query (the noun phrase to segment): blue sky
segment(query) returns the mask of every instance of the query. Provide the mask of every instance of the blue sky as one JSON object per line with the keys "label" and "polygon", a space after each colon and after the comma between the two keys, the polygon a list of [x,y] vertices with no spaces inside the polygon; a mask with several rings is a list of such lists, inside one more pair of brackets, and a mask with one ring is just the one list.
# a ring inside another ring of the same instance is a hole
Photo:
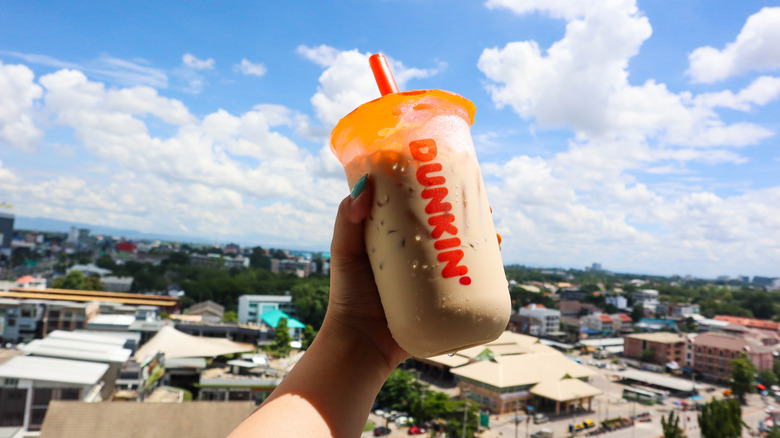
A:
{"label": "blue sky", "polygon": [[18,216],[43,217],[245,244],[320,250],[328,248],[336,206],[348,190],[342,170],[327,148],[328,134],[338,119],[359,104],[378,96],[367,66],[367,55],[380,51],[390,58],[400,86],[405,89],[442,88],[473,100],[478,110],[472,132],[499,230],[504,236],[503,255],[506,263],[581,268],[595,261],[614,271],[704,276],[731,275],[780,276],[780,116],[780,4],[774,2],[519,0],[460,1],[220,2],[16,2],[0,0],[0,197]]}

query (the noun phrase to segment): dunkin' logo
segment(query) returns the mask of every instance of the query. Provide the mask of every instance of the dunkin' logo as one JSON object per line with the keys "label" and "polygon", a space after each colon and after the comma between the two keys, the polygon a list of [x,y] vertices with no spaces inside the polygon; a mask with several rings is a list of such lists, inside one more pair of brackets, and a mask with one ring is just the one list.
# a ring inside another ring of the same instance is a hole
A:
{"label": "dunkin' logo", "polygon": [[427,221],[433,228],[431,235],[436,240],[433,247],[440,252],[437,256],[438,261],[446,264],[442,271],[442,278],[460,277],[459,282],[464,285],[471,285],[471,278],[467,276],[468,270],[467,266],[457,264],[464,258],[464,251],[458,248],[462,243],[458,236],[458,228],[453,225],[456,216],[448,212],[452,209],[452,204],[444,201],[449,191],[444,185],[447,179],[443,176],[431,176],[432,173],[442,171],[442,164],[434,161],[437,156],[437,145],[433,139],[423,139],[409,142],[410,154],[421,163],[416,174],[417,181],[426,188],[421,193],[422,199],[430,199],[425,209],[430,216]]}

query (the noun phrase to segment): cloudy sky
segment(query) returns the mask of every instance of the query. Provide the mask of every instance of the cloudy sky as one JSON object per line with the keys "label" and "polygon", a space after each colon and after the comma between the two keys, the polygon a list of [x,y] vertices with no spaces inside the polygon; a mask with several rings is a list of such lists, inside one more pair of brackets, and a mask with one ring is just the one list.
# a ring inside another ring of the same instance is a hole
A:
{"label": "cloudy sky", "polygon": [[473,100],[478,110],[472,131],[507,263],[579,269],[596,261],[613,271],[703,276],[742,275],[780,276],[780,3],[773,1],[498,0],[478,1],[428,0],[346,1],[112,2],[86,0],[81,2],[0,2],[0,202],[11,204],[15,215],[57,219],[228,242],[317,250],[328,249],[336,207],[348,191],[342,168],[329,151],[328,134],[338,120],[356,106],[378,96],[366,59],[373,51],[387,54],[401,89],[442,88]]}

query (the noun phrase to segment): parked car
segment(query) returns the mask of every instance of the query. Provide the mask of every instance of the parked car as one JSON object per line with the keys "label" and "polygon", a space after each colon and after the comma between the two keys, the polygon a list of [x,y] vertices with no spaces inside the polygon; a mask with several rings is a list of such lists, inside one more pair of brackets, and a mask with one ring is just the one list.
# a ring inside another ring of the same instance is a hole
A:
{"label": "parked car", "polygon": [[374,429],[373,434],[376,437],[388,435],[392,432],[389,428],[383,426],[379,426]]}
{"label": "parked car", "polygon": [[531,438],[553,438],[553,434],[551,430],[546,428],[545,428],[531,434]]}
{"label": "parked car", "polygon": [[408,435],[421,435],[426,433],[426,429],[422,427],[416,426],[411,426],[408,431]]}
{"label": "parked car", "polygon": [[539,413],[534,416],[534,424],[540,424],[548,422],[549,420],[547,416],[543,414]]}

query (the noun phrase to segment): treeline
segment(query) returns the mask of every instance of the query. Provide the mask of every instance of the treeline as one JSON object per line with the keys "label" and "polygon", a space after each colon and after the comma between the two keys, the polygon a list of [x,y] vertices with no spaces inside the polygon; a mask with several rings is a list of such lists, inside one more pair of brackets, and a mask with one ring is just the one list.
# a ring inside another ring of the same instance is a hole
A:
{"label": "treeline", "polygon": [[[234,268],[224,269],[218,267],[191,265],[187,254],[181,252],[171,253],[158,264],[129,261],[119,264],[109,255],[103,255],[96,260],[96,266],[111,270],[113,275],[133,277],[132,292],[156,292],[176,288],[186,292],[180,301],[185,309],[195,303],[210,300],[224,306],[226,312],[236,312],[240,295],[279,295],[290,294],[300,321],[317,329],[321,326],[327,306],[329,294],[329,277],[320,273],[314,274],[306,278],[300,278],[290,273],[274,273],[270,271],[271,261],[261,248],[256,248],[250,259],[250,267],[245,269]],[[66,277],[61,277],[59,285],[72,286],[63,288],[77,288],[85,283],[64,282]],[[272,256],[282,257],[285,255],[272,253]],[[86,281],[93,282],[87,277]]]}

